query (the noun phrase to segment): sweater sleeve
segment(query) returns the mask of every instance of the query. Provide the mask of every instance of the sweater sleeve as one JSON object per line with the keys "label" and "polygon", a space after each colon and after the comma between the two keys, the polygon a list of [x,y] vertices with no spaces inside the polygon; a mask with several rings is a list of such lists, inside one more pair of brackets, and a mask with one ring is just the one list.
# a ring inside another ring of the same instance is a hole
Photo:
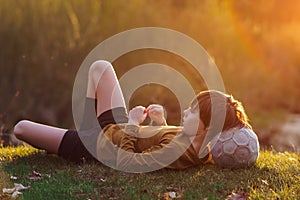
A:
{"label": "sweater sleeve", "polygon": [[135,152],[135,145],[137,141],[137,137],[139,130],[139,126],[133,125],[126,125],[125,128],[125,133],[127,133],[123,135],[121,139],[120,148],[128,152]]}
{"label": "sweater sleeve", "polygon": [[[182,134],[178,136],[172,137],[168,134],[163,134],[160,140],[159,144],[152,146],[141,153],[136,153],[135,148],[136,145],[139,127],[137,126],[129,125],[125,127],[126,134],[123,135],[117,157],[117,167],[119,170],[136,173],[154,171],[166,167],[171,166],[175,164],[176,166],[169,168],[185,168],[185,163],[175,162],[177,160],[183,155],[190,146],[190,142],[187,137]],[[190,162],[194,162],[191,159]]]}

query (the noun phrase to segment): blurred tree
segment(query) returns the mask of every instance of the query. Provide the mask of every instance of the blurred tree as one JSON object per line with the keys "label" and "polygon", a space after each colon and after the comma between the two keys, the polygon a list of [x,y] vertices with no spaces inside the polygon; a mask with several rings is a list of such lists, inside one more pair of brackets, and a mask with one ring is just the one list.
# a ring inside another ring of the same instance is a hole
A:
{"label": "blurred tree", "polygon": [[[71,103],[72,86],[79,66],[89,52],[98,44],[105,39],[115,34],[132,28],[148,26],[157,26],[177,30],[191,37],[201,44],[210,54],[218,66],[223,77],[227,91],[243,101],[251,116],[255,116],[256,112],[261,110],[268,111],[281,108],[296,112],[300,112],[298,101],[300,94],[298,87],[300,83],[299,56],[300,31],[299,24],[299,13],[300,3],[289,0],[283,4],[280,0],[262,1],[251,1],[191,0],[187,1],[173,0],[118,0],[114,1],[108,0],[45,0],[41,1],[37,0],[0,0],[0,47],[0,109],[1,121],[10,129],[19,118],[26,118],[54,125],[65,127],[73,127]],[[166,52],[149,50],[125,55],[114,62],[119,77],[127,70],[142,63],[155,62],[167,64],[180,72],[194,85],[195,89],[199,91],[206,88],[201,77],[194,77],[193,67],[184,60]]]}

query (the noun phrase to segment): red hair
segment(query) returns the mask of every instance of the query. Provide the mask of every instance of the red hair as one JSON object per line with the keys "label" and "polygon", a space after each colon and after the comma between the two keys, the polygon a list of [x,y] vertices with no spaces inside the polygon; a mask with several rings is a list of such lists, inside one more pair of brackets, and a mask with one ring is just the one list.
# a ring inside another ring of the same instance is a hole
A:
{"label": "red hair", "polygon": [[221,92],[213,90],[208,90],[199,93],[194,98],[191,103],[191,109],[199,111],[200,118],[206,127],[210,127],[212,123],[213,124],[218,122],[211,123],[211,119],[220,119],[220,116],[222,116],[222,110],[225,114],[224,124],[222,130],[223,131],[236,127],[247,127],[252,129],[251,125],[249,124],[249,120],[242,105],[242,103],[234,99],[232,95],[225,94]]}

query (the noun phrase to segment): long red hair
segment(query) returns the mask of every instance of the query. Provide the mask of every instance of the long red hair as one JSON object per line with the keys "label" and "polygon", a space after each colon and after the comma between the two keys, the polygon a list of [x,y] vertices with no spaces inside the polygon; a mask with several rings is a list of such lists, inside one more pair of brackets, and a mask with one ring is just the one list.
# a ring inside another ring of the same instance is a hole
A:
{"label": "long red hair", "polygon": [[[194,110],[199,109],[200,118],[206,127],[211,127],[211,119],[218,119],[218,118],[223,109],[225,113],[225,119],[223,119],[224,123],[222,130],[223,131],[236,127],[247,127],[252,129],[251,125],[249,124],[249,120],[246,114],[242,103],[234,99],[232,95],[225,94],[221,92],[213,90],[209,90],[198,93],[194,98],[191,103],[191,109]],[[214,108],[216,109],[212,109],[212,105]],[[217,123],[219,122],[214,122]]]}

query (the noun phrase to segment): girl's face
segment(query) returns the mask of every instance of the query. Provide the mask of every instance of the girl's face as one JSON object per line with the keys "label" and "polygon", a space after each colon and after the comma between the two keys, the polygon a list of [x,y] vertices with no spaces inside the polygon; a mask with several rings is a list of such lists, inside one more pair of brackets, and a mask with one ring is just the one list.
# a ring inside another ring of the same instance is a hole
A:
{"label": "girl's face", "polygon": [[205,133],[206,129],[203,122],[202,121],[199,116],[199,112],[198,111],[194,109],[189,108],[185,110],[184,109],[183,126],[183,131],[186,135],[190,136],[194,136]]}

